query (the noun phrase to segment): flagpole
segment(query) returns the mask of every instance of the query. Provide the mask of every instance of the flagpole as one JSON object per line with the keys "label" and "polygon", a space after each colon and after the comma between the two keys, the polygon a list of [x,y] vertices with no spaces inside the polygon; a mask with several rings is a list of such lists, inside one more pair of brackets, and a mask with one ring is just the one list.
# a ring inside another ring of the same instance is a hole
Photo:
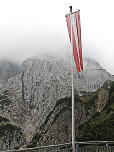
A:
{"label": "flagpole", "polygon": [[72,16],[71,18],[72,12],[72,6],[70,6],[70,11],[71,25],[71,48],[72,56],[71,54],[72,60],[71,58],[72,62],[71,60],[72,75],[72,152],[75,152],[75,126],[74,113],[74,66],[73,53],[73,45],[72,32]]}

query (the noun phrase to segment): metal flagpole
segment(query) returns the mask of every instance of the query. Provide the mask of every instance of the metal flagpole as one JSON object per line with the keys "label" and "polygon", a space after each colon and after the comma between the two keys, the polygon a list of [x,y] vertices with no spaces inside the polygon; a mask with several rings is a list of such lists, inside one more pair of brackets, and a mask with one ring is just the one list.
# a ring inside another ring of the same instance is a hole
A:
{"label": "metal flagpole", "polygon": [[71,54],[72,58],[72,62],[71,60],[72,64],[71,62],[72,74],[72,152],[75,152],[75,126],[74,113],[74,64],[73,60],[74,62],[73,57],[73,44],[72,31],[72,16],[71,18],[72,14],[72,6],[70,6],[70,11],[71,25],[71,46],[72,56]]}

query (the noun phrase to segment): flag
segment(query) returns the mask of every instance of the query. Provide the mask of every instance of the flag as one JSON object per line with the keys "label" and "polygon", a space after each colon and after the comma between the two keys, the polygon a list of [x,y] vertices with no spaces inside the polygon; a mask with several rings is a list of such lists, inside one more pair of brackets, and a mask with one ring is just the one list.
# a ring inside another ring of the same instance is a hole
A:
{"label": "flag", "polygon": [[[77,11],[68,15],[66,15],[66,19],[68,31],[69,35],[70,43],[72,43],[73,46],[73,54],[76,66],[77,71],[78,73],[82,71],[83,71],[83,66],[82,53],[82,49],[81,36],[81,32],[80,17],[80,10]],[[72,24],[72,42],[71,41],[71,22]]]}

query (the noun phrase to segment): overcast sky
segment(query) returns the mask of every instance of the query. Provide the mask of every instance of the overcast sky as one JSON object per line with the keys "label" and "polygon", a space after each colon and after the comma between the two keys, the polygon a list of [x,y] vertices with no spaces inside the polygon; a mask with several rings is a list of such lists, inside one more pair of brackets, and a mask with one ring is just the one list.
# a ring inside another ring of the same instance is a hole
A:
{"label": "overcast sky", "polygon": [[69,11],[69,6],[72,5],[74,9],[80,9],[81,24],[82,38],[82,49],[83,57],[87,57],[92,58],[99,62],[101,66],[109,72],[114,75],[114,4],[113,0],[0,0],[0,59],[9,58],[21,62],[37,53],[47,53],[66,54],[71,54],[69,38],[67,28],[65,16]]}

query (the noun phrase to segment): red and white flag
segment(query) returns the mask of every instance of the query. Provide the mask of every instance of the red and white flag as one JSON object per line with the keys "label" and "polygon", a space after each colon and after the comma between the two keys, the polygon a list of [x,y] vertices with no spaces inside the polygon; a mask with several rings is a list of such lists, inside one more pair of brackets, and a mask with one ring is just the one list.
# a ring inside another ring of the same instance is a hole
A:
{"label": "red and white flag", "polygon": [[[81,36],[81,32],[80,17],[80,12],[79,10],[71,14],[67,15],[66,14],[66,19],[68,30],[70,41],[70,43],[74,44],[73,45],[73,54],[77,70],[77,72],[79,72],[83,71],[83,66],[82,53],[82,49]],[[71,22],[72,23],[72,43],[71,41]]]}

